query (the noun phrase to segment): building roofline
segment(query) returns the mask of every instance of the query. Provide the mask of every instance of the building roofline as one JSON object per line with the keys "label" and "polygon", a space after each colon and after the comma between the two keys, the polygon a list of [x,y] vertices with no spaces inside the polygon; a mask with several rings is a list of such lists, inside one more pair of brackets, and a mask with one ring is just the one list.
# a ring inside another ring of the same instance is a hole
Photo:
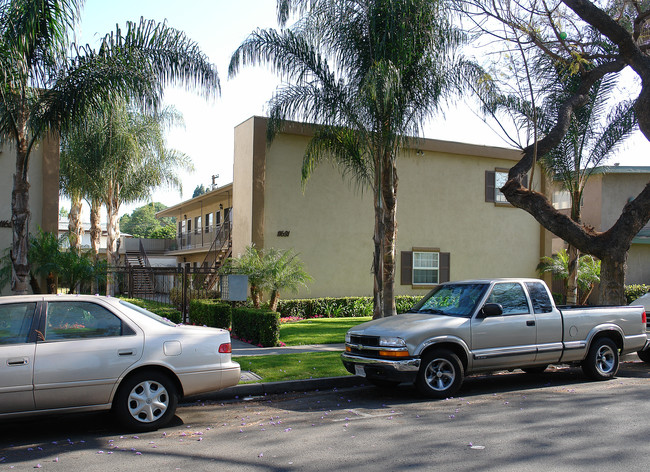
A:
{"label": "building roofline", "polygon": [[592,173],[595,174],[623,174],[627,173],[632,174],[639,174],[650,173],[650,166],[621,166],[614,165],[610,166],[599,166],[594,168]]}
{"label": "building roofline", "polygon": [[[460,142],[416,137],[411,137],[406,148],[415,152],[420,151],[439,152],[462,155],[519,161],[522,157],[522,151],[514,148],[510,148],[464,143]],[[287,121],[287,123],[280,133],[312,137],[318,125],[309,123],[304,123],[293,121]],[[253,119],[260,120],[268,123],[268,118],[261,116],[255,115],[236,126],[239,126]]]}
{"label": "building roofline", "polygon": [[155,218],[176,216],[176,212],[182,207],[188,204],[200,203],[203,201],[221,194],[227,195],[229,191],[232,192],[233,184],[232,182],[225,185],[209,191],[201,195],[184,201],[160,211],[155,214]]}

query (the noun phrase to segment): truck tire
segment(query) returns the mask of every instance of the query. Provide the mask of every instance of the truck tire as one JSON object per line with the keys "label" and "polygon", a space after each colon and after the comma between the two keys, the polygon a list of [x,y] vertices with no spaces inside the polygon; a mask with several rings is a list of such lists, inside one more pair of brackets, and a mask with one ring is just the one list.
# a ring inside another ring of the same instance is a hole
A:
{"label": "truck tire", "polygon": [[154,371],[143,371],[125,379],[120,386],[113,402],[113,411],[118,421],[125,427],[132,431],[138,432],[153,431],[165,425],[173,418],[178,402],[178,394],[175,385],[167,375]]}
{"label": "truck tire", "polygon": [[462,384],[464,376],[463,366],[457,355],[450,351],[445,349],[437,349],[427,353],[423,358],[416,380],[416,386],[420,393],[428,397],[440,399],[448,398],[457,392]]}
{"label": "truck tire", "polygon": [[644,363],[649,364],[650,364],[650,350],[645,350],[647,351],[638,351],[637,354],[641,361],[642,360]]}
{"label": "truck tire", "polygon": [[594,341],[590,347],[586,358],[582,363],[583,372],[590,378],[594,380],[608,380],[614,377],[618,371],[619,363],[619,353],[618,348],[614,342],[609,338],[603,337]]}

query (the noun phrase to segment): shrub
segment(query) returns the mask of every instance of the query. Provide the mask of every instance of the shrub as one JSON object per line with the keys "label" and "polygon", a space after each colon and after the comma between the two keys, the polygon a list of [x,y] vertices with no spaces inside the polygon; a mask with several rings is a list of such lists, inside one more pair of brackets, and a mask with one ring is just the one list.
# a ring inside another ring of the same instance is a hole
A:
{"label": "shrub", "polygon": [[279,345],[280,314],[272,311],[247,308],[232,308],[232,332],[240,339],[247,342],[265,347],[271,347]]}
{"label": "shrub", "polygon": [[[278,310],[283,317],[292,317],[311,318],[316,316],[335,317],[363,317],[372,315],[372,298],[368,297],[344,297],[342,298],[326,298],[308,299],[280,300],[278,304]],[[421,299],[421,296],[396,296],[396,303],[397,313],[403,313],[407,311]]]}
{"label": "shrub", "polygon": [[625,286],[625,293],[628,304],[632,302],[646,293],[650,292],[650,285],[640,284],[631,285]]}
{"label": "shrub", "polygon": [[[215,290],[210,291],[206,290],[188,289],[187,294],[188,301],[199,299],[214,299],[218,298],[218,294]],[[182,298],[183,294],[182,287],[181,286],[177,287],[173,287],[170,291],[170,300],[173,305],[180,307],[182,303]]]}
{"label": "shrub", "polygon": [[230,329],[232,320],[231,307],[229,304],[220,302],[215,300],[210,300],[196,299],[190,301],[189,313],[190,321],[195,324],[226,329]]}
{"label": "shrub", "polygon": [[132,298],[121,298],[124,300],[145,309],[171,321],[178,324],[182,322],[182,313],[172,305],[144,299]]}

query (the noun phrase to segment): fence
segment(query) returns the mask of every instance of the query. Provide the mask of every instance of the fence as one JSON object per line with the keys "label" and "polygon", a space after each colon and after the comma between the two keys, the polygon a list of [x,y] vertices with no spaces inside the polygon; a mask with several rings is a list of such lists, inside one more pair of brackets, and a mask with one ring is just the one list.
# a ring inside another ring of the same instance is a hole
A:
{"label": "fence", "polygon": [[[138,281],[138,269],[133,267],[114,267],[108,269],[109,276],[114,276],[115,296],[122,296],[132,298],[140,298],[173,305],[180,309],[183,314],[183,320],[187,322],[187,317],[190,300],[198,298],[217,298],[220,294],[215,290],[209,290],[205,288],[205,283],[210,274],[214,274],[214,270],[198,267],[182,266],[184,267],[152,267],[147,269],[147,276],[152,277],[154,282],[144,291]],[[219,288],[219,282],[214,286]]]}

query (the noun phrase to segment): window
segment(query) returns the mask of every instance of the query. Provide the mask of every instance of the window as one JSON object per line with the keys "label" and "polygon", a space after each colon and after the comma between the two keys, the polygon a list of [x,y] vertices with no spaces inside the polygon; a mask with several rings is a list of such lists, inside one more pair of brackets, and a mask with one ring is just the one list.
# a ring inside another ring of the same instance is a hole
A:
{"label": "window", "polygon": [[553,192],[552,201],[554,208],[558,210],[565,209],[571,209],[571,196],[569,192],[565,190],[559,190]]}
{"label": "window", "polygon": [[187,221],[186,219],[187,225],[187,232],[188,234],[191,233],[192,227],[192,221],[193,220],[189,219]]}
{"label": "window", "polygon": [[50,302],[47,307],[47,321],[45,331],[45,341],[65,339],[82,339],[103,337],[120,336],[122,332],[122,321],[112,313],[100,305],[87,302]]}
{"label": "window", "polygon": [[496,303],[502,306],[504,315],[515,314],[524,314],[529,313],[527,300],[522,286],[518,283],[512,282],[495,284],[486,302],[487,303]]}
{"label": "window", "polygon": [[450,281],[450,254],[443,252],[436,248],[414,248],[414,251],[402,251],[400,256],[401,262],[401,285],[428,286]]}
{"label": "window", "polygon": [[216,211],[215,214],[215,219],[216,217],[215,223],[217,226],[221,224],[221,213],[220,211]]}
{"label": "window", "polygon": [[201,221],[201,216],[199,216],[194,218],[194,233],[197,234],[198,234],[201,227],[202,222]]}
{"label": "window", "polygon": [[[509,204],[509,203],[499,189],[504,186],[508,179],[508,171],[504,169],[497,169],[497,170],[485,172],[485,202],[492,202],[500,204]],[[528,180],[526,176],[523,183],[524,187],[528,187]]]}
{"label": "window", "polygon": [[224,222],[231,222],[232,214],[232,207],[230,207],[224,209]]}
{"label": "window", "polygon": [[20,303],[12,304],[0,305],[0,345],[25,343],[28,342],[32,320],[36,305],[36,303]]}
{"label": "window", "polygon": [[205,232],[208,233],[211,231],[211,227],[213,226],[213,214],[211,213],[209,213],[205,215]]}
{"label": "window", "polygon": [[413,285],[418,285],[425,284],[429,285],[438,283],[439,277],[439,253],[435,252],[417,252],[413,251]]}
{"label": "window", "polygon": [[526,282],[525,285],[527,287],[534,311],[535,314],[544,313],[548,313],[553,311],[553,306],[545,286],[539,282]]}

